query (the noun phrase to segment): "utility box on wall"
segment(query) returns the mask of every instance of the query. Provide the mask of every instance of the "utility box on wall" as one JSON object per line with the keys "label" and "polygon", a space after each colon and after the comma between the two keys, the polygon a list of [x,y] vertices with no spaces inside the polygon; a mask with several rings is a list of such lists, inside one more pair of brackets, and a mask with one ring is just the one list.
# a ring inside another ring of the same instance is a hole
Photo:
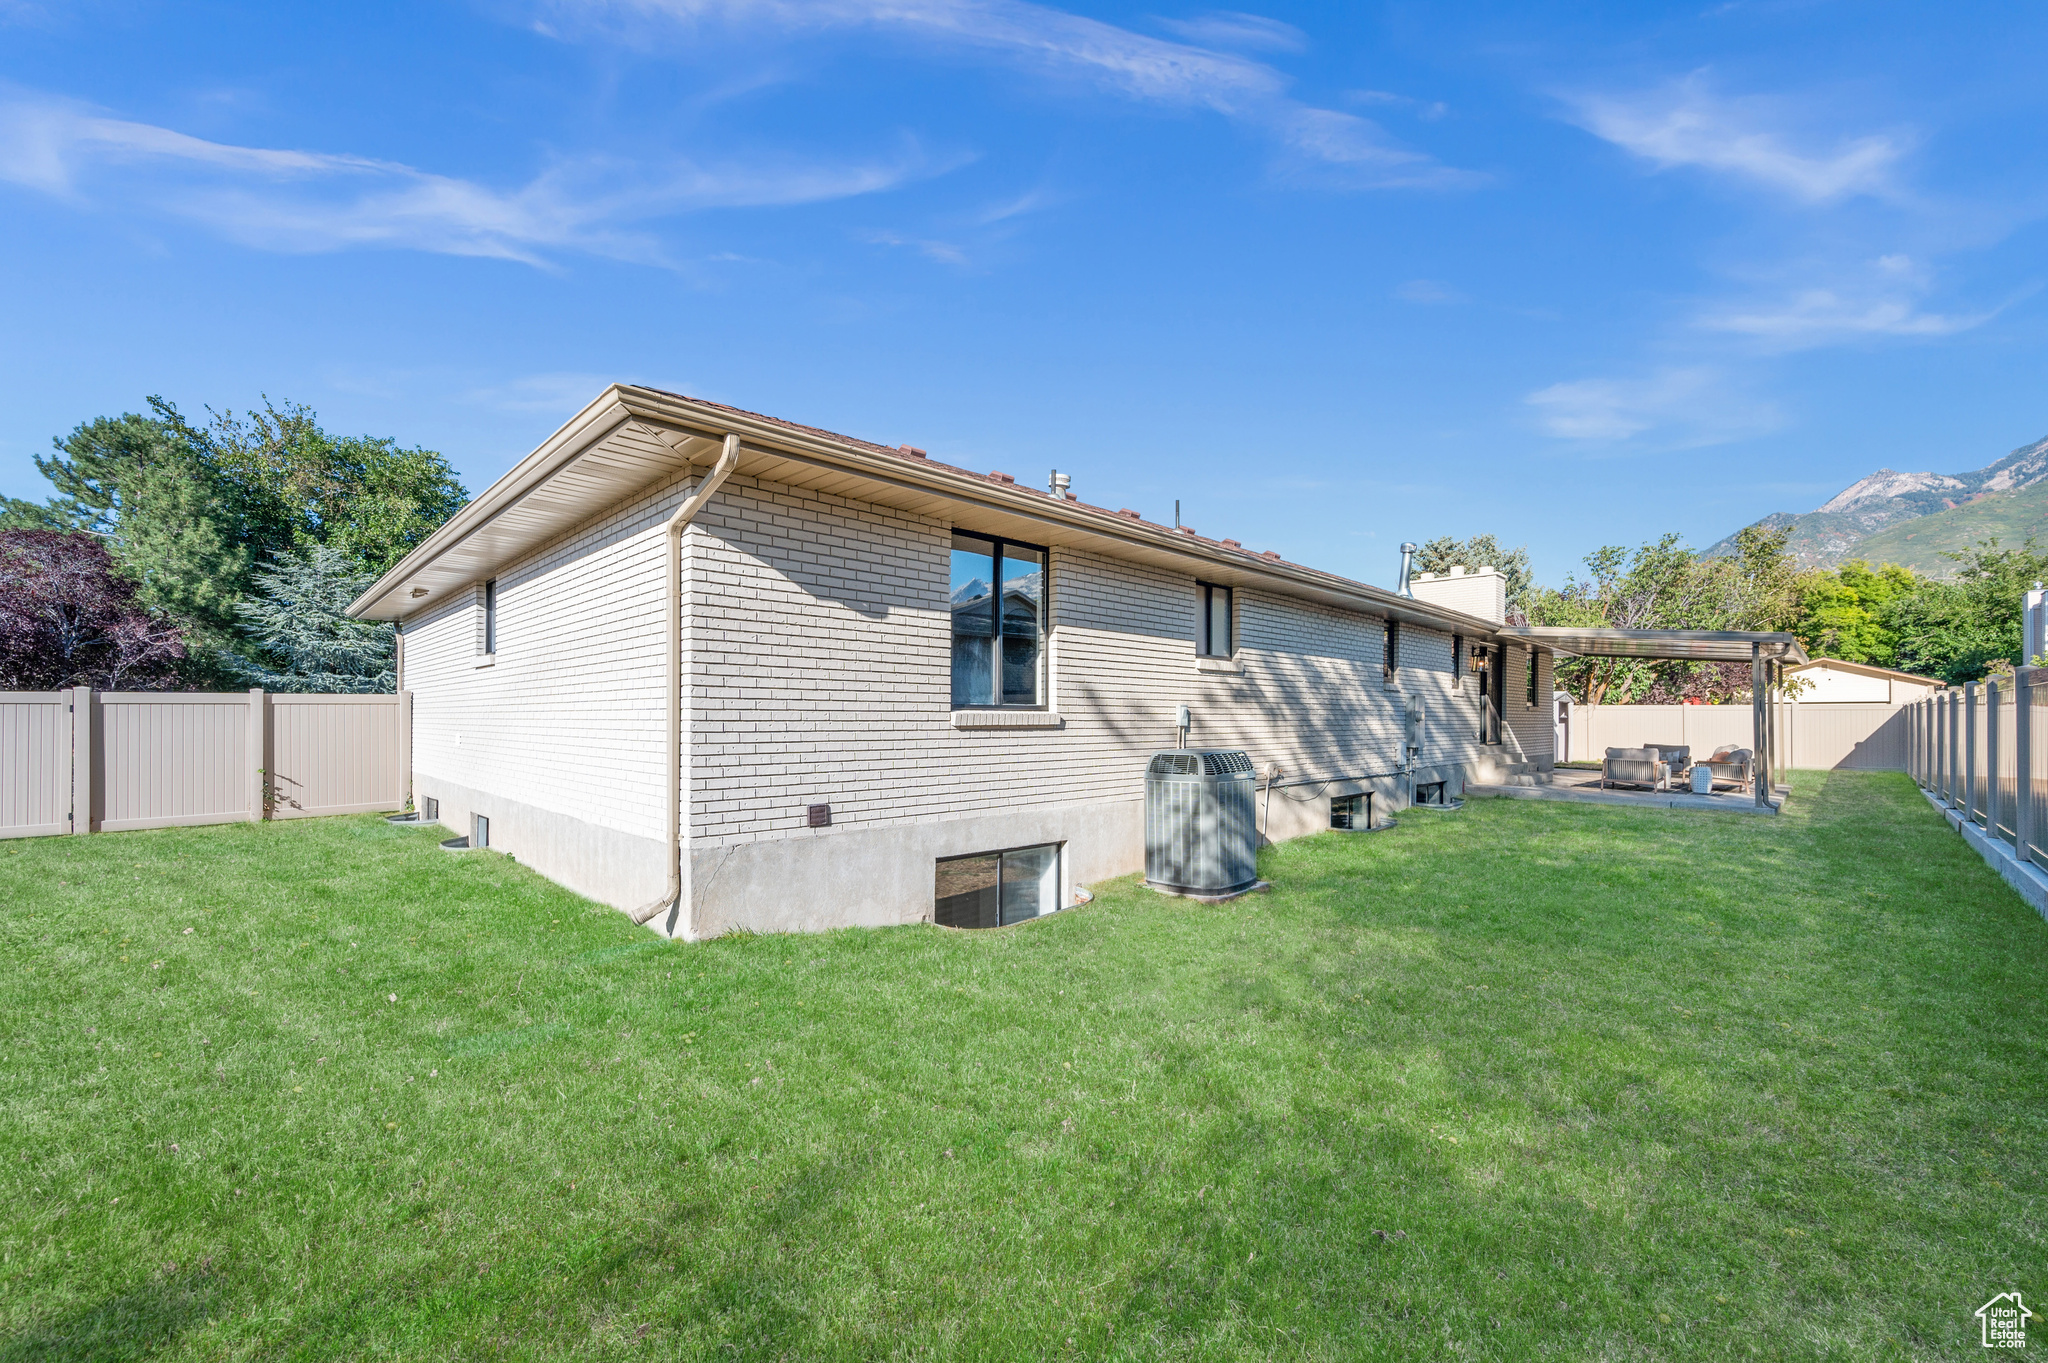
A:
{"label": "utility box on wall", "polygon": [[1220,897],[1240,893],[1257,885],[1256,773],[1248,756],[1240,750],[1169,750],[1156,753],[1147,766],[1145,812],[1147,885],[1163,892],[1204,897]]}

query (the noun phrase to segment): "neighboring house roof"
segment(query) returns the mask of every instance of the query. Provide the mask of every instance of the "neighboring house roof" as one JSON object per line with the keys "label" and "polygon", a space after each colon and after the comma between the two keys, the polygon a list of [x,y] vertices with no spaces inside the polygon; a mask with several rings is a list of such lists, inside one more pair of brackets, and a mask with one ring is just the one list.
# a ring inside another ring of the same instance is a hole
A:
{"label": "neighboring house roof", "polygon": [[[1094,506],[1018,483],[1007,473],[981,473],[941,463],[911,449],[890,447],[652,388],[613,384],[526,458],[455,514],[351,604],[348,613],[357,618],[395,620],[435,605],[572,532],[616,505],[714,459],[727,433],[742,439],[738,474],[933,516],[958,526],[1051,546],[1088,549],[1197,575],[1226,585],[1245,585],[1455,632],[1487,636],[1499,628],[1486,620],[1287,561],[1276,553],[1247,551],[1240,543],[1146,521],[1135,512]],[[674,448],[657,437],[660,432],[686,437]]]}
{"label": "neighboring house roof", "polygon": [[1924,686],[1940,689],[1948,684],[1939,679],[1887,668],[1824,657],[1818,657],[1789,670],[1795,672],[1824,667],[1833,670],[1847,672],[1868,677]]}

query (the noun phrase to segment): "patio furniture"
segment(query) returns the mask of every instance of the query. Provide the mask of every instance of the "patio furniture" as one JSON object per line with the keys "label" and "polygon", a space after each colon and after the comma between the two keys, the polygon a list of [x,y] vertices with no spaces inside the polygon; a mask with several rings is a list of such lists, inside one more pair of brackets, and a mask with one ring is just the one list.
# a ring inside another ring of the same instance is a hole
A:
{"label": "patio furniture", "polygon": [[1729,783],[1739,789],[1748,786],[1753,778],[1753,752],[1749,749],[1727,745],[1717,749],[1707,761],[1699,765],[1706,767],[1711,772],[1713,781]]}
{"label": "patio furniture", "polygon": [[1690,769],[1691,791],[1696,794],[1712,794],[1714,777],[1711,768],[1705,763],[1695,765]]}
{"label": "patio furniture", "polygon": [[1645,744],[1645,748],[1654,753],[1671,768],[1672,774],[1677,775],[1686,771],[1692,765],[1689,745]]}
{"label": "patio furniture", "polygon": [[1645,785],[1658,790],[1668,789],[1671,768],[1650,748],[1607,748],[1602,770],[1601,788],[1605,789],[1611,784]]}

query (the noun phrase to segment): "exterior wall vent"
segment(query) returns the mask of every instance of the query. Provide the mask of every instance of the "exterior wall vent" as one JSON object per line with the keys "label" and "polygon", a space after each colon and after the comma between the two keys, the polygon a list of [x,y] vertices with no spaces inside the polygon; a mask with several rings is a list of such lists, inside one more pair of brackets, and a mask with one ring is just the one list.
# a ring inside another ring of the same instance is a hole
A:
{"label": "exterior wall vent", "polygon": [[1148,886],[1172,893],[1208,897],[1238,894],[1257,885],[1255,800],[1256,774],[1248,755],[1238,750],[1180,750],[1157,752],[1148,763],[1146,783],[1146,873]]}

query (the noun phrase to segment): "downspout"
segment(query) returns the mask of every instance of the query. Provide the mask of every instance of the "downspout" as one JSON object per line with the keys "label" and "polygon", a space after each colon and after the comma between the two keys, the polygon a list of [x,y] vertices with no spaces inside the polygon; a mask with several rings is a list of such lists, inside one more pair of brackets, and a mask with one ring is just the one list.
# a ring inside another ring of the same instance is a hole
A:
{"label": "downspout", "polygon": [[[681,605],[682,538],[685,529],[739,463],[740,437],[731,432],[725,436],[721,455],[695,491],[686,497],[664,526],[667,564],[665,598],[667,670],[667,727],[668,795],[666,813],[668,881],[663,897],[632,912],[635,923],[645,925],[666,909],[671,913],[664,930],[672,936],[682,913],[682,878],[683,724],[683,663]],[[656,437],[674,449],[691,437],[659,431]]]}

